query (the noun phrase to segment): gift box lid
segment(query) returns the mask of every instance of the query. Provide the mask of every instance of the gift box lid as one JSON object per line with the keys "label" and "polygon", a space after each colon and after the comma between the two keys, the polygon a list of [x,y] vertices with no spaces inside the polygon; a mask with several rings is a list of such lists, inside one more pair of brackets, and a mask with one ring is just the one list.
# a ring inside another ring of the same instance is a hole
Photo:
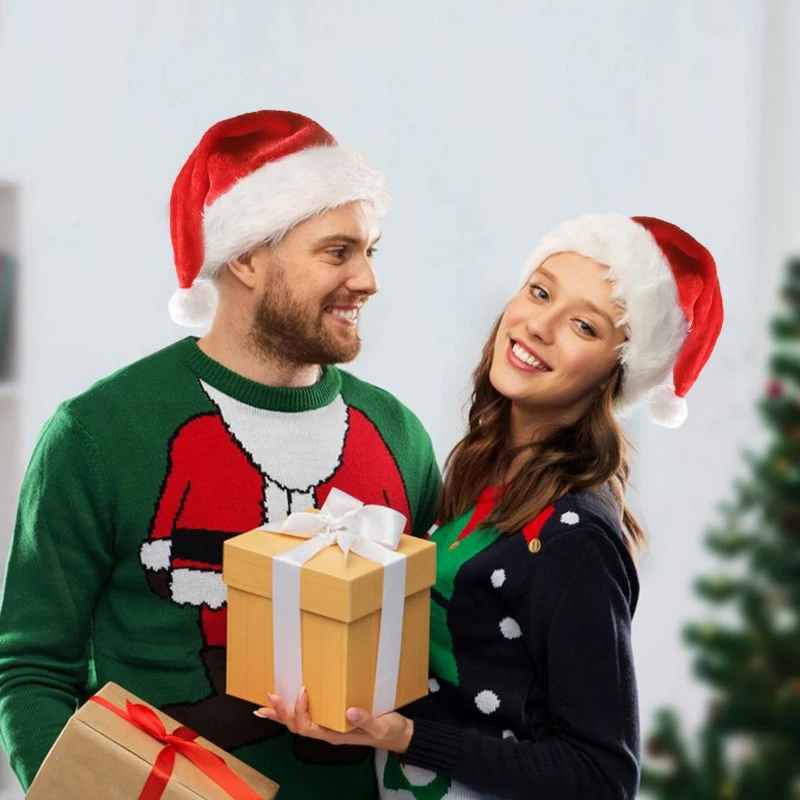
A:
{"label": "gift box lid", "polygon": [[[67,770],[63,762],[68,762],[70,770],[69,779],[76,790],[85,783],[85,796],[90,796],[93,774],[114,770],[114,765],[97,750],[105,745],[118,747],[126,751],[126,758],[136,757],[142,761],[142,783],[165,745],[157,739],[98,703],[88,701],[72,716],[51,750],[26,797],[46,797],[54,795],[39,793],[39,787],[51,786],[54,780],[64,783]],[[205,800],[231,800],[230,795],[181,754],[176,754],[172,775],[167,785],[173,797],[176,792]],[[272,800],[277,794],[279,785],[202,737],[196,737],[196,742],[223,759],[231,770],[265,800]],[[170,734],[179,727],[179,723],[111,681],[95,693],[122,711],[126,711],[126,701],[147,706],[153,710]],[[69,738],[69,747],[66,753],[58,744]],[[79,796],[68,793],[64,785],[64,792],[59,791],[59,796]],[[74,732],[86,734],[75,737]]]}
{"label": "gift box lid", "polygon": [[[383,569],[381,565],[350,551],[346,564],[343,552],[336,546],[331,546],[316,555],[301,567],[300,609],[345,622],[351,622],[380,609],[382,603]],[[224,545],[223,564],[223,580],[228,586],[268,598],[272,598],[272,556],[279,555],[301,544],[304,539],[271,531],[257,529],[227,540]],[[435,543],[407,535],[402,535],[397,551],[407,556],[406,597],[432,586],[435,582]]]}

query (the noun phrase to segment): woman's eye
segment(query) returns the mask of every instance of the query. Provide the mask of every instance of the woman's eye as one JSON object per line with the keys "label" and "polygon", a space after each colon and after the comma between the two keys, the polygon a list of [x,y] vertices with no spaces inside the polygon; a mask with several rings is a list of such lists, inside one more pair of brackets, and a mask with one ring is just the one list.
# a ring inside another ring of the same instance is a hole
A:
{"label": "woman's eye", "polygon": [[578,326],[582,333],[586,334],[593,337],[596,337],[596,332],[591,326],[584,322],[580,320],[577,321]]}
{"label": "woman's eye", "polygon": [[546,290],[539,286],[535,284],[531,284],[531,291],[537,298],[545,301],[549,299],[549,295]]}

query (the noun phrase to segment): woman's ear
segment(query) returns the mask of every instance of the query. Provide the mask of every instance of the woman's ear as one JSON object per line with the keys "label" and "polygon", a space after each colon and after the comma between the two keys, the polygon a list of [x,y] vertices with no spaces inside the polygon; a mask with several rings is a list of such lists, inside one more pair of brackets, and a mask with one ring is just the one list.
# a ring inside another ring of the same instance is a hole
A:
{"label": "woman's ear", "polygon": [[622,379],[623,367],[621,363],[617,363],[612,370],[608,377],[598,387],[598,393],[601,394],[608,388],[609,384],[615,383],[618,387],[621,383]]}

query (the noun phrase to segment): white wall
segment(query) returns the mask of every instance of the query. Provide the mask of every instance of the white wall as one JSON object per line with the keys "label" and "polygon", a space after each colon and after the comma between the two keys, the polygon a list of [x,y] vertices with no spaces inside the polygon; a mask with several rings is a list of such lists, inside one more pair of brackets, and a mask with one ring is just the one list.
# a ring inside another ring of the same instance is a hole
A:
{"label": "white wall", "polygon": [[[410,0],[392,4],[367,2],[144,0],[133,2],[12,0],[3,5],[0,75],[0,178],[21,182],[25,295],[22,358],[25,393],[21,451],[27,459],[39,428],[58,402],[109,372],[183,335],[166,314],[166,302],[174,286],[167,216],[170,183],[204,129],[221,118],[261,107],[289,108],[313,116],[341,138],[362,146],[389,175],[395,198],[378,257],[382,290],[364,317],[365,348],[353,371],[395,392],[422,416],[443,459],[460,431],[464,389],[482,341],[538,235],[561,218],[594,209],[660,215],[696,233],[718,259],[728,320],[716,354],[690,398],[691,419],[678,431],[657,430],[639,417],[634,430],[642,451],[635,500],[654,542],[642,571],[643,591],[635,629],[644,728],[659,705],[676,703],[692,723],[703,713],[703,691],[689,679],[688,657],[677,638],[681,625],[700,610],[689,589],[693,573],[708,565],[699,536],[737,471],[739,449],[756,435],[753,400],[763,382],[760,365],[771,287],[759,279],[765,193],[773,192],[763,157],[765,98],[761,86],[774,86],[772,74],[762,75],[762,37],[787,33],[755,0],[648,2],[567,0],[557,3]],[[782,13],[800,38],[797,6],[786,0]],[[772,54],[767,69],[786,66]]]}

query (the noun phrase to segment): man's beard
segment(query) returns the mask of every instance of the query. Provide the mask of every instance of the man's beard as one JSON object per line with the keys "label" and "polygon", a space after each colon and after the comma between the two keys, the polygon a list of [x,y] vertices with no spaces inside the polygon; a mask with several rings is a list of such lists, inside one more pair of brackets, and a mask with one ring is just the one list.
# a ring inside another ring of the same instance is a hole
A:
{"label": "man's beard", "polygon": [[357,356],[361,347],[361,341],[356,330],[343,329],[341,336],[332,335],[326,328],[323,309],[328,305],[346,305],[361,301],[362,297],[352,295],[321,305],[316,317],[312,316],[292,294],[283,269],[278,268],[258,306],[251,332],[251,337],[256,347],[267,356],[293,365],[325,365],[350,362]]}

